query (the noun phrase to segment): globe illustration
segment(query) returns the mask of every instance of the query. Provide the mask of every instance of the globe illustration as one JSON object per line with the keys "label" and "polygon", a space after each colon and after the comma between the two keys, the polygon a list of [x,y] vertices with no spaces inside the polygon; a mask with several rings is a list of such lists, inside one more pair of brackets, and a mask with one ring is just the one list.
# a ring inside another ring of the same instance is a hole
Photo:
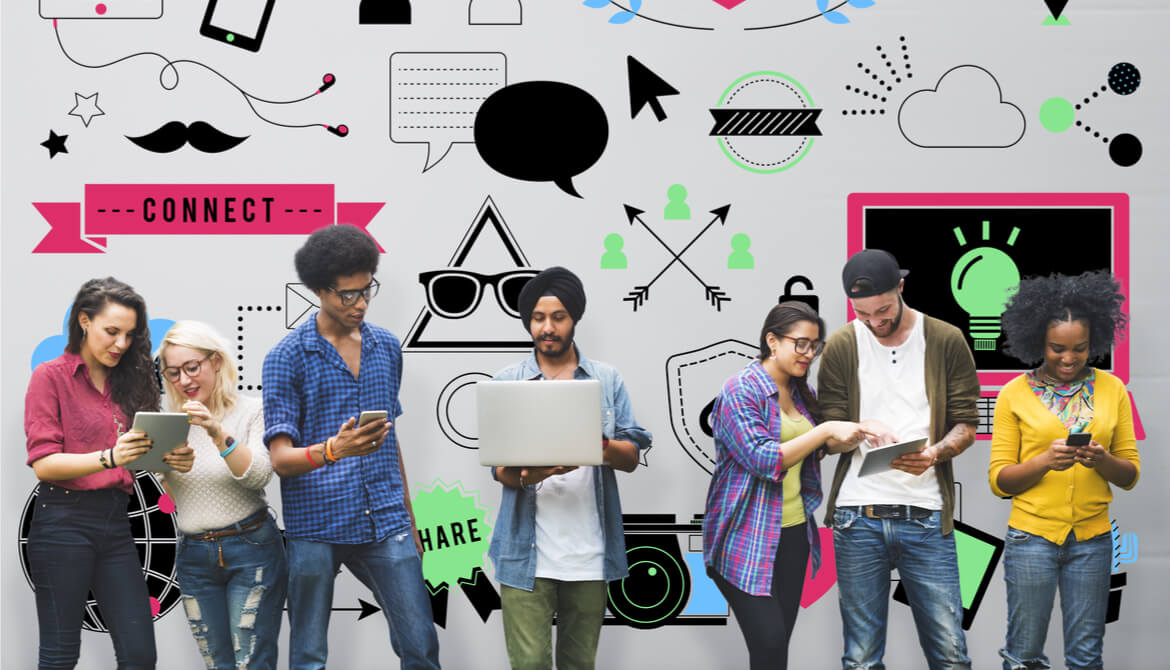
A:
{"label": "globe illustration", "polygon": [[[177,531],[172,515],[160,509],[160,504],[173,511],[173,506],[168,506],[169,499],[158,480],[149,472],[139,471],[135,473],[133,492],[130,496],[127,513],[151,601],[151,606],[155,621],[164,616],[178,604],[181,595],[175,573],[176,543]],[[30,495],[21,516],[19,542],[21,565],[29,585],[33,588],[27,545],[29,532],[40,485]],[[94,595],[91,591],[87,597],[82,625],[84,629],[97,632],[108,632]]]}

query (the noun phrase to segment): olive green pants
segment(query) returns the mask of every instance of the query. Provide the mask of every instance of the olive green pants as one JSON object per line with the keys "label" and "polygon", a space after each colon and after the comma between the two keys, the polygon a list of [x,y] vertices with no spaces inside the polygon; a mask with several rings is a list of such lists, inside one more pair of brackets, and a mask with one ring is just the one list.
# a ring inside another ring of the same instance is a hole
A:
{"label": "olive green pants", "polygon": [[555,615],[557,621],[556,666],[557,670],[593,670],[606,604],[607,590],[605,581],[576,582],[537,578],[531,592],[501,584],[501,599],[506,646],[512,670],[549,670],[553,669],[552,624]]}

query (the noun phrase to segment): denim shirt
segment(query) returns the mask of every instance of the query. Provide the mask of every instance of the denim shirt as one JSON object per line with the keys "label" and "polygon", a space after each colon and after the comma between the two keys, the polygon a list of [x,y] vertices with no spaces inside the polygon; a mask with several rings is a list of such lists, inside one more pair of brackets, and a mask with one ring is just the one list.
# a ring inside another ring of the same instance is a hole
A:
{"label": "denim shirt", "polygon": [[[534,588],[537,557],[535,524],[536,518],[536,495],[534,487],[516,489],[505,486],[488,554],[495,567],[497,580],[502,584],[530,591]],[[620,375],[613,366],[583,357],[577,349],[578,365],[574,372],[574,379],[595,379],[600,381],[603,413],[613,421],[602,426],[604,437],[634,442],[639,451],[651,447],[652,434],[637,424],[626,388]],[[613,468],[604,466],[593,466],[595,494],[605,545],[603,576],[607,582],[622,579],[628,574],[620,498]],[[504,369],[492,379],[498,380],[535,380],[544,378],[533,352],[527,360]],[[495,479],[496,474],[494,466],[491,473]]]}

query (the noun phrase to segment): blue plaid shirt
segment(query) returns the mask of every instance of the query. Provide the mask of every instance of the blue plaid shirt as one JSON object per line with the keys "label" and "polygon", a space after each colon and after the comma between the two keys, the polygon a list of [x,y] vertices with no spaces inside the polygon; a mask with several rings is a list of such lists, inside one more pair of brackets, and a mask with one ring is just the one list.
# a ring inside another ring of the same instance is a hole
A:
{"label": "blue plaid shirt", "polygon": [[[704,561],[738,589],[755,596],[770,596],[773,579],[773,567],[781,537],[783,510],[783,479],[788,470],[781,451],[779,439],[783,414],[778,401],[778,386],[757,359],[727,381],[716,400],[710,417],[717,453],[717,462],[708,491],[703,528]],[[820,463],[814,451],[805,458],[800,472],[801,496],[807,519],[806,528],[814,577],[820,566],[820,541],[813,513],[822,502]],[[792,382],[789,389],[796,409],[814,425],[816,424]]]}
{"label": "blue plaid shirt", "polygon": [[[398,398],[403,359],[398,338],[387,330],[362,322],[359,378],[355,378],[336,348],[317,332],[315,315],[277,344],[265,357],[262,376],[266,445],[276,436],[286,434],[298,448],[326,441],[348,419],[368,410],[386,410],[391,421],[403,413]],[[299,539],[340,544],[369,543],[411,531],[410,519],[405,506],[395,428],[391,428],[381,448],[366,456],[343,458],[337,463],[298,475],[281,478],[281,494],[286,534]]]}

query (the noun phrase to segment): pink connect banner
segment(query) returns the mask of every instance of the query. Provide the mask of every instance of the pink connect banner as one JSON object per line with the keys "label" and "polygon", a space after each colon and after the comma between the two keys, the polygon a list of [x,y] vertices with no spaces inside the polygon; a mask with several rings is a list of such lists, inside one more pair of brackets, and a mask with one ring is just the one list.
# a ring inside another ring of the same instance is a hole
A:
{"label": "pink connect banner", "polygon": [[385,203],[337,203],[334,196],[335,186],[330,184],[86,184],[83,203],[32,203],[52,228],[34,249],[32,253],[105,253],[109,236],[128,235],[307,235],[318,229],[337,223],[353,224],[364,231]]}

